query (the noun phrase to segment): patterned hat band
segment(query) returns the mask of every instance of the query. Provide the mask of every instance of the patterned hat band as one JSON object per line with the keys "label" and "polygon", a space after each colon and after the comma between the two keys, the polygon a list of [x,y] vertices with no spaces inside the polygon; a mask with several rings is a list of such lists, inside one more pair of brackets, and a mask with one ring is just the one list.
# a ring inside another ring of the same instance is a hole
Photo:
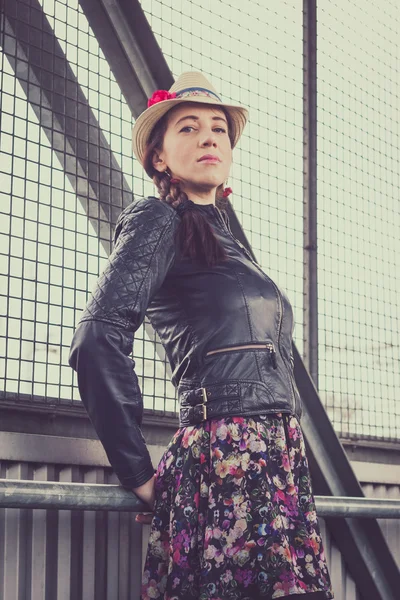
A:
{"label": "patterned hat band", "polygon": [[222,102],[222,99],[216,94],[209,90],[205,88],[197,87],[187,88],[176,92],[176,98],[183,98],[197,96],[206,96],[219,101]]}

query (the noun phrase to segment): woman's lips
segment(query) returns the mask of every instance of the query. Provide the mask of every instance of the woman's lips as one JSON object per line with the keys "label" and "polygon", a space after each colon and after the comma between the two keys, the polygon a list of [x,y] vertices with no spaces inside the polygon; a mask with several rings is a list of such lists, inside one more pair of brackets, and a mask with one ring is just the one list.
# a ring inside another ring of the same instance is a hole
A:
{"label": "woman's lips", "polygon": [[218,159],[212,158],[214,159],[208,158],[206,159],[204,159],[198,162],[205,163],[213,163],[215,164],[220,162],[220,160]]}

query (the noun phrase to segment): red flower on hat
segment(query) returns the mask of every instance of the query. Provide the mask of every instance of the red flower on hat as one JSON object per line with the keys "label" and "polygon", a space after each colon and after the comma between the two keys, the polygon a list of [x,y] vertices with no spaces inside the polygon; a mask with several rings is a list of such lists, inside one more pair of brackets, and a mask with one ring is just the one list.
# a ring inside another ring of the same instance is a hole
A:
{"label": "red flower on hat", "polygon": [[156,90],[153,94],[151,98],[148,99],[148,107],[152,106],[152,105],[165,100],[172,99],[176,97],[176,92],[170,93],[169,91],[165,90]]}

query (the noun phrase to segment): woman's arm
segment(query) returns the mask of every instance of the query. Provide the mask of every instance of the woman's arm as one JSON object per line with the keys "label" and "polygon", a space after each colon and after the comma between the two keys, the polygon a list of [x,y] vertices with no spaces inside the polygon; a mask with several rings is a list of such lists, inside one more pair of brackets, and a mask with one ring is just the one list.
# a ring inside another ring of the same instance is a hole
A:
{"label": "woman's arm", "polygon": [[[150,509],[153,510],[155,501],[155,474],[148,482],[137,488],[133,488],[134,493],[145,503],[149,505]],[[139,515],[143,515],[143,513],[139,513]]]}
{"label": "woman's arm", "polygon": [[143,400],[134,367],[135,363],[128,357],[132,350],[135,332],[143,322],[146,310],[153,296],[162,284],[175,256],[174,233],[177,213],[167,205],[153,198],[145,198],[131,205],[122,212],[117,222],[114,239],[115,245],[104,270],[98,280],[73,336],[68,364],[77,372],[80,395],[110,462],[122,485],[129,489],[139,490],[139,495],[143,492],[147,502],[152,502],[152,488],[154,476],[154,469],[141,430],[143,411]]}

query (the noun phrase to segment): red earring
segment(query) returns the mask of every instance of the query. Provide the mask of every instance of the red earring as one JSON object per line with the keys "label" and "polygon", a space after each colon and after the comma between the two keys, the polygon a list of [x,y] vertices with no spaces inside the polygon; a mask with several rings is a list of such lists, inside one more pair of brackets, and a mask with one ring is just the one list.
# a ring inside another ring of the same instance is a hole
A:
{"label": "red earring", "polygon": [[227,197],[232,193],[232,189],[229,187],[225,187],[223,193],[223,197]]}

